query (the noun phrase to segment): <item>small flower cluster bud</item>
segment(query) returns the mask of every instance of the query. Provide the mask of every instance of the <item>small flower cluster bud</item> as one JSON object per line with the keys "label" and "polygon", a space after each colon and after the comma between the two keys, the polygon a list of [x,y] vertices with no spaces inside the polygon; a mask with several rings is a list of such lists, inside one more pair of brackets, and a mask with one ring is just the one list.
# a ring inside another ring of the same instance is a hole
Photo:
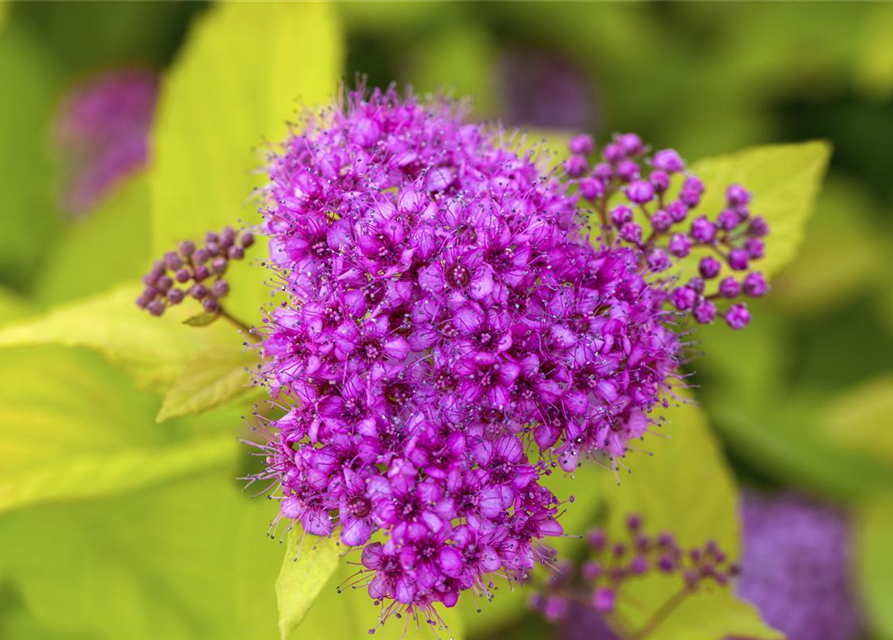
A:
{"label": "small flower cluster bud", "polygon": [[556,565],[557,570],[546,584],[529,598],[528,605],[552,622],[563,619],[573,602],[584,602],[599,615],[608,616],[615,611],[625,583],[655,572],[679,578],[681,588],[692,593],[708,582],[724,586],[741,573],[739,565],[733,563],[715,541],[708,541],[702,546],[687,548],[681,547],[671,532],[665,532],[654,535],[645,532],[643,518],[635,513],[627,516],[625,529],[619,536],[611,537],[605,530],[598,528],[591,530],[587,537],[589,556],[578,565],[563,561]]}
{"label": "small flower cluster bud", "polygon": [[[580,194],[601,216],[603,240],[610,242],[616,240],[640,249],[641,261],[650,273],[658,274],[671,268],[673,262],[685,259],[696,249],[711,252],[699,262],[699,276],[681,284],[677,283],[668,296],[668,304],[678,312],[689,314],[700,324],[710,324],[720,312],[717,306],[740,296],[761,297],[769,289],[760,271],[748,271],[752,263],[764,256],[764,237],[770,232],[766,220],[750,213],[751,193],[735,183],[727,188],[724,209],[713,218],[696,214],[706,187],[697,176],[685,172],[685,163],[674,149],[662,149],[648,157],[648,149],[636,134],[620,134],[601,150],[601,161],[590,168],[588,158],[594,150],[592,139],[583,135],[575,137],[570,144],[571,155],[565,164],[565,172],[571,181],[576,181]],[[742,329],[750,322],[750,314],[744,302],[727,305],[721,315],[732,329]],[[673,180],[680,182],[676,199],[668,198]],[[616,202],[616,195],[623,196],[624,202]],[[683,227],[686,220],[691,220],[687,230]]]}
{"label": "small flower cluster bud", "polygon": [[229,292],[229,283],[224,279],[230,260],[243,260],[246,249],[253,245],[254,237],[250,231],[238,232],[228,226],[220,233],[208,232],[205,238],[205,244],[199,248],[193,241],[183,241],[175,251],[169,251],[160,259],[155,261],[151,269],[143,278],[145,288],[136,301],[137,306],[156,316],[161,316],[167,307],[177,305],[190,297],[201,303],[205,313],[216,313],[220,311],[220,302]]}

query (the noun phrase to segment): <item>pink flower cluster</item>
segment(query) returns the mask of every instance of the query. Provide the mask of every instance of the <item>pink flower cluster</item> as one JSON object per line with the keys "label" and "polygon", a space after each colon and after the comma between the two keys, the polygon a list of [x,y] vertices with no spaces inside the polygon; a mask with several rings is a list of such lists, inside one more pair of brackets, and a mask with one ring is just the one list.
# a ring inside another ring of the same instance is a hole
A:
{"label": "pink flower cluster", "polygon": [[681,341],[672,326],[680,314],[668,303],[672,290],[649,269],[645,244],[617,241],[592,246],[582,227],[577,193],[589,188],[558,171],[545,172],[532,155],[507,145],[503,133],[465,122],[462,111],[449,102],[402,99],[392,90],[348,95],[346,103],[309,121],[303,133],[292,135],[271,162],[264,230],[270,237],[271,265],[289,299],[266,319],[264,382],[287,414],[268,425],[267,468],[258,478],[272,479],[281,491],[281,517],[298,522],[309,534],[330,535],[338,526],[343,544],[363,548],[361,580],[376,601],[388,601],[383,616],[405,609],[434,616],[433,603],[454,604],[465,589],[489,595],[494,574],[523,578],[543,555],[539,540],[561,534],[558,499],[541,482],[557,466],[572,472],[581,455],[600,451],[613,460],[625,455],[628,441],[642,437],[657,420],[650,414],[657,403],[665,403],[676,372]]}

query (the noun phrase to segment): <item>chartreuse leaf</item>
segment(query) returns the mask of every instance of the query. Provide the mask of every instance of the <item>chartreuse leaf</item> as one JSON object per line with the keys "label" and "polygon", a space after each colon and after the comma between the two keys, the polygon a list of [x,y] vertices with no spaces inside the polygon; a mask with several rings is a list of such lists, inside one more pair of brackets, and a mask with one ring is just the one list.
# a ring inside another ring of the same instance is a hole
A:
{"label": "chartreuse leaf", "polygon": [[0,548],[16,552],[4,554],[4,575],[17,587],[33,619],[42,626],[77,637],[120,638],[220,639],[275,638],[276,632],[275,581],[284,546],[265,536],[274,507],[266,500],[250,500],[230,478],[237,473],[230,463],[188,478],[115,497],[41,506],[14,512],[0,519]]}
{"label": "chartreuse leaf", "polygon": [[876,498],[862,506],[858,512],[856,549],[857,559],[857,576],[860,594],[867,610],[869,622],[877,638],[893,638],[893,609],[889,606],[893,595],[893,503],[888,495],[879,494]]}
{"label": "chartreuse leaf", "polygon": [[279,628],[281,640],[287,640],[292,632],[303,620],[318,594],[337,568],[340,552],[336,535],[321,539],[311,536],[307,536],[300,527],[294,527],[288,535],[288,544],[276,584],[276,594],[279,612]]}
{"label": "chartreuse leaf", "polygon": [[865,29],[858,40],[862,48],[857,59],[855,79],[857,86],[863,94],[871,98],[882,101],[893,97],[893,45],[889,36],[893,26],[893,6],[882,2],[871,6],[869,18],[865,21]]}
{"label": "chartreuse leaf", "polygon": [[17,294],[1,286],[0,287],[0,327],[27,316],[32,312],[30,305]]}
{"label": "chartreuse leaf", "polygon": [[[159,104],[153,143],[153,164],[149,176],[152,211],[152,237],[155,254],[168,250],[185,238],[199,239],[209,231],[255,219],[256,203],[252,203],[252,192],[264,182],[261,169],[265,160],[262,145],[284,139],[289,118],[294,120],[298,108],[332,100],[342,72],[343,43],[333,9],[326,3],[222,3],[210,9],[194,28],[179,58],[165,80]],[[263,271],[238,264],[227,272],[233,291],[226,307],[250,323],[256,321],[269,290],[262,283]]]}
{"label": "chartreuse leaf", "polygon": [[[686,404],[666,410],[667,423],[662,429],[666,437],[648,436],[644,444],[653,455],[634,452],[624,461],[631,473],[621,475],[619,487],[611,480],[604,483],[603,496],[609,510],[608,530],[621,531],[628,513],[639,513],[649,531],[672,531],[683,547],[701,545],[713,538],[732,559],[739,556],[739,535],[737,515],[737,494],[732,474],[701,411],[693,405]],[[730,637],[772,639],[783,637],[763,623],[758,613],[748,604],[738,600],[725,588],[705,588],[686,598],[666,615],[655,616],[680,589],[679,576],[650,575],[644,579],[628,581],[618,596],[618,615],[632,631],[640,633],[648,628],[647,640],[682,640],[694,637],[715,640]]]}
{"label": "chartreuse leaf", "polygon": [[233,436],[222,434],[216,423],[239,424],[238,415],[216,416],[216,420],[177,422],[162,430],[150,419],[157,407],[157,398],[134,388],[131,382],[92,353],[53,347],[8,350],[0,360],[0,512],[40,503],[68,501],[122,493],[175,478],[191,475],[233,459],[238,447]]}
{"label": "chartreuse leaf", "polygon": [[228,349],[216,348],[198,353],[187,362],[182,372],[165,395],[156,420],[161,422],[174,417],[201,413],[210,409],[221,406],[251,391],[251,376],[250,369],[258,366],[260,361],[256,353],[246,348],[240,349]]}
{"label": "chartreuse leaf", "polygon": [[805,314],[835,308],[865,292],[868,288],[882,283],[882,277],[885,272],[883,234],[877,234],[876,221],[881,215],[871,193],[856,181],[842,178],[831,173],[807,228],[807,238],[796,258],[773,283],[771,300],[788,310]]}
{"label": "chartreuse leaf", "polygon": [[10,14],[0,29],[0,162],[0,192],[2,199],[0,214],[0,279],[19,288],[30,286],[36,274],[36,267],[46,255],[62,225],[62,219],[54,205],[53,199],[56,171],[46,140],[62,89],[62,77],[57,60],[50,56],[39,39],[26,22]]}
{"label": "chartreuse leaf", "polygon": [[846,390],[830,399],[819,412],[824,420],[826,432],[836,445],[845,449],[855,450],[893,466],[893,375],[886,375],[859,385],[854,388]]}
{"label": "chartreuse leaf", "polygon": [[[754,263],[754,267],[771,277],[793,259],[802,240],[806,223],[812,211],[831,153],[830,145],[822,140],[803,143],[759,146],[728,155],[704,159],[691,165],[690,171],[702,179],[707,189],[696,211],[713,219],[725,206],[725,192],[728,185],[735,183],[745,186],[752,194],[752,200],[749,207],[752,213],[764,217],[770,225],[770,233],[766,240],[765,258]],[[683,277],[695,276],[699,260],[708,253],[706,249],[698,247],[673,271]]]}
{"label": "chartreuse leaf", "polygon": [[726,445],[755,468],[770,477],[843,499],[847,499],[893,480],[893,475],[882,463],[867,457],[855,447],[840,446],[823,427],[825,395],[803,389],[791,394],[785,383],[794,364],[786,347],[793,338],[783,317],[760,301],[754,310],[755,320],[744,332],[732,332],[720,324],[700,328],[697,334],[707,355],[693,363],[704,392],[700,398],[723,436]]}
{"label": "chartreuse leaf", "polygon": [[64,236],[48,255],[38,281],[35,296],[42,302],[57,304],[100,293],[121,282],[137,280],[145,271],[150,258],[148,186],[145,177],[139,175],[119,187],[85,218],[74,221]]}
{"label": "chartreuse leaf", "polygon": [[132,374],[141,386],[157,390],[167,389],[182,373],[187,362],[198,353],[212,349],[241,352],[243,339],[232,326],[222,322],[199,330],[184,326],[181,321],[196,311],[191,300],[171,309],[161,318],[155,318],[137,308],[134,301],[142,288],[136,285],[122,285],[110,292],[58,307],[46,315],[0,329],[0,347],[52,344],[89,348]]}
{"label": "chartreuse leaf", "polygon": [[[705,182],[706,191],[697,211],[714,216],[725,208],[725,189],[729,184],[740,183],[753,193],[750,209],[753,213],[764,217],[770,225],[770,234],[766,239],[766,257],[758,262],[758,268],[772,276],[793,259],[802,240],[806,223],[811,213],[830,158],[831,148],[826,141],[814,141],[802,143],[759,146],[728,155],[710,158],[694,163],[690,170]],[[689,259],[689,264],[696,264],[695,260]]]}

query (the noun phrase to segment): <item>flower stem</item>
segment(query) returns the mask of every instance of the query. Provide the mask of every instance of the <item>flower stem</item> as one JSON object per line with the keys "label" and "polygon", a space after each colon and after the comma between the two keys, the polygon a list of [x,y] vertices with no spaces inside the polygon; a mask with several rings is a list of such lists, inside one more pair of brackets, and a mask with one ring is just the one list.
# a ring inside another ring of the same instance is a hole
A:
{"label": "flower stem", "polygon": [[638,631],[626,637],[625,640],[642,640],[652,633],[686,598],[690,594],[690,590],[686,587],[681,590],[668,599],[654,614],[644,626]]}
{"label": "flower stem", "polygon": [[220,316],[224,318],[245,334],[250,341],[256,343],[259,341],[258,337],[253,334],[250,327],[230,314],[221,306],[218,312]]}

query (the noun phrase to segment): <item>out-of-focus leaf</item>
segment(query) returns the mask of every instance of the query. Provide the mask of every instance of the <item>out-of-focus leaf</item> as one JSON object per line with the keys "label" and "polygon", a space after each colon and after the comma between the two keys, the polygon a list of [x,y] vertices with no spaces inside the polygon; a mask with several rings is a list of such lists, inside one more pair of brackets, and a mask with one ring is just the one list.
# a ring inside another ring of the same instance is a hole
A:
{"label": "out-of-focus leaf", "polygon": [[1,286],[0,287],[0,326],[8,324],[14,321],[28,316],[32,311],[31,307],[26,301],[16,294]]}
{"label": "out-of-focus leaf", "polygon": [[857,565],[857,577],[860,593],[867,610],[869,622],[877,638],[893,638],[893,609],[889,606],[893,595],[893,502],[888,495],[880,495],[861,507],[858,514],[856,547]]}
{"label": "out-of-focus leaf", "polygon": [[893,480],[893,475],[879,462],[873,461],[857,450],[839,446],[822,427],[823,421],[824,394],[804,389],[792,390],[788,381],[802,363],[794,362],[790,346],[794,338],[784,318],[767,306],[767,300],[754,305],[754,322],[743,332],[733,332],[721,325],[702,327],[696,333],[706,354],[692,363],[703,391],[700,398],[728,447],[739,457],[768,477],[842,499],[847,499]]}
{"label": "out-of-focus leaf", "polygon": [[[705,159],[694,164],[690,169],[704,181],[707,189],[697,211],[714,216],[725,208],[725,189],[729,184],[738,183],[750,190],[753,196],[750,208],[753,213],[764,217],[770,225],[770,234],[766,239],[766,257],[754,265],[768,275],[773,275],[793,259],[802,240],[806,223],[811,213],[830,157],[831,149],[826,142],[814,141],[805,143],[761,146],[728,155]],[[682,272],[694,275],[700,251],[695,251],[683,264]]]}
{"label": "out-of-focus leaf", "polygon": [[[79,637],[50,629],[42,625],[29,614],[23,603],[20,595],[8,581],[4,584],[0,584],[0,637],[12,639],[45,640],[92,640],[92,637]],[[0,565],[0,576],[3,576],[2,565]]]}
{"label": "out-of-focus leaf", "polygon": [[827,401],[819,413],[823,417],[827,433],[836,445],[843,448],[860,451],[867,455],[893,465],[893,376],[885,375],[847,390]]}
{"label": "out-of-focus leaf", "polygon": [[682,404],[659,412],[667,419],[657,434],[646,435],[642,446],[650,453],[632,452],[624,462],[629,469],[629,473],[621,472],[619,485],[610,476],[603,485],[603,498],[611,511],[610,528],[622,531],[627,514],[634,512],[641,514],[648,529],[654,531],[671,530],[683,547],[700,545],[710,539],[715,540],[730,557],[738,557],[739,535],[737,520],[737,492],[731,471],[701,409],[691,404]]}
{"label": "out-of-focus leaf", "polygon": [[335,3],[339,15],[346,27],[352,31],[379,33],[387,33],[389,37],[395,32],[417,33],[419,28],[438,24],[444,18],[444,14],[455,13],[459,4],[451,8],[450,3],[420,2],[407,3],[402,1],[392,2],[384,1],[382,2],[351,2]]}
{"label": "out-of-focus leaf", "polygon": [[[622,475],[619,487],[606,482],[603,498],[609,509],[608,530],[621,532],[628,514],[639,513],[649,531],[672,531],[683,548],[703,544],[712,538],[732,558],[738,558],[740,542],[737,515],[737,492],[732,474],[702,412],[695,406],[686,404],[664,411],[667,422],[661,430],[666,437],[646,436],[645,445],[652,455],[633,452],[625,462],[631,473]],[[651,640],[680,640],[693,637],[716,640],[726,637],[781,638],[780,634],[765,625],[751,606],[738,600],[726,590],[705,587],[684,599],[681,605],[655,625],[647,637]],[[641,580],[631,580],[618,594],[618,610],[631,629],[638,632],[647,627],[652,618],[682,587],[678,576],[669,577],[654,575]]]}
{"label": "out-of-focus leaf", "polygon": [[838,306],[877,284],[884,267],[883,260],[884,248],[877,237],[876,206],[867,192],[856,182],[831,175],[818,202],[815,213],[807,227],[806,240],[801,247],[797,257],[774,282],[771,299],[788,310],[809,314]]}
{"label": "out-of-focus leaf", "polygon": [[0,347],[54,344],[92,349],[133,375],[141,386],[159,390],[167,389],[182,373],[185,365],[196,354],[213,348],[240,352],[242,340],[234,329],[224,323],[200,329],[183,326],[182,319],[191,313],[192,300],[187,300],[181,306],[170,308],[163,318],[154,318],[133,304],[142,287],[124,285],[110,292],[58,307],[44,316],[0,329]]}
{"label": "out-of-focus leaf", "polygon": [[889,37],[893,29],[893,6],[886,3],[872,4],[865,21],[864,30],[857,39],[861,46],[856,67],[856,82],[859,89],[865,96],[881,101],[893,97],[893,43]]}
{"label": "out-of-focus leaf", "polygon": [[240,639],[276,637],[275,582],[284,547],[265,536],[273,506],[266,500],[251,501],[232,483],[233,468],[226,464],[192,478],[118,496],[75,503],[55,504],[16,511],[0,520],[0,548],[16,552],[4,554],[5,576],[16,584],[32,617],[43,626],[82,638],[92,636],[102,638]]}
{"label": "out-of-focus leaf", "polygon": [[56,102],[61,92],[61,76],[56,63],[42,48],[37,38],[24,26],[10,16],[0,31],[0,138],[0,192],[2,199],[0,218],[0,276],[17,288],[26,288],[33,281],[37,266],[46,254],[58,232],[62,221],[54,205],[53,196],[55,173],[49,150],[49,129]]}
{"label": "out-of-focus leaf", "polygon": [[216,349],[200,352],[187,362],[182,372],[165,395],[156,420],[161,422],[174,417],[201,413],[223,405],[251,390],[251,375],[249,369],[258,365],[259,361],[257,354],[249,350],[223,349]]}
{"label": "out-of-focus leaf", "polygon": [[[400,619],[392,614],[382,626],[378,626],[381,606],[375,606],[365,587],[354,587],[348,586],[356,581],[356,573],[359,568],[342,560],[339,568],[324,586],[300,625],[292,634],[292,640],[349,639],[370,637],[369,630],[374,628],[374,640],[430,640],[435,634],[442,640],[463,640],[466,636],[465,623],[456,608],[449,609],[436,605],[440,620],[435,620],[433,625],[428,624],[425,615],[420,613],[417,622],[412,616],[404,615]],[[350,562],[359,562],[359,558],[351,558]]]}
{"label": "out-of-focus leaf", "polygon": [[[261,145],[282,140],[287,132],[286,120],[294,119],[299,103],[308,106],[333,98],[341,72],[342,42],[333,9],[327,3],[223,3],[209,10],[194,27],[188,41],[163,85],[153,139],[153,165],[149,173],[152,214],[152,240],[155,253],[161,253],[187,238],[198,239],[227,225],[238,225],[241,219],[253,224],[256,206],[251,193],[264,182],[261,169],[265,161]],[[227,272],[232,289],[227,308],[251,323],[259,317],[260,306],[270,295],[263,283],[264,271],[239,263]]]}
{"label": "out-of-focus leaf", "polygon": [[28,3],[15,3],[13,18],[29,24],[41,38],[41,45],[63,66],[68,77],[79,77],[114,64],[143,65],[158,68],[165,66],[182,39],[190,17],[205,9],[204,3],[186,3],[140,2],[100,5],[91,3],[77,4],[55,2],[39,6]]}
{"label": "out-of-focus leaf", "polygon": [[[649,640],[723,640],[731,637],[752,640],[785,640],[784,634],[769,627],[752,605],[739,599],[727,588],[707,588],[684,600],[668,617],[645,636]],[[653,602],[652,598],[656,592],[662,592],[668,598],[679,588],[678,579],[671,585],[670,580],[662,576],[651,575],[640,582],[630,581],[628,590],[624,589],[621,596],[631,601]],[[623,608],[623,613],[631,619],[638,619],[633,607]]]}
{"label": "out-of-focus leaf", "polygon": [[[237,449],[234,438],[193,422],[172,423],[167,429],[160,428],[150,419],[157,405],[157,398],[134,389],[129,380],[92,354],[53,347],[7,350],[0,361],[0,512],[32,504],[66,501],[121,493],[174,478],[191,475],[232,460]],[[229,416],[236,425],[239,418]]]}
{"label": "out-of-focus leaf", "polygon": [[276,595],[279,612],[279,627],[281,640],[288,640],[292,631],[300,625],[318,594],[331,577],[337,566],[340,553],[337,536],[320,539],[313,536],[308,537],[300,527],[296,527],[289,533],[287,548],[276,584]]}
{"label": "out-of-focus leaf", "polygon": [[409,73],[411,84],[422,92],[434,92],[445,89],[453,92],[456,98],[471,97],[473,110],[479,115],[493,115],[499,108],[498,84],[493,81],[496,70],[496,47],[489,32],[470,23],[465,23],[452,28],[440,29],[435,37],[418,40],[418,47],[411,57],[411,69]]}
{"label": "out-of-focus leaf", "polygon": [[49,255],[37,286],[36,296],[43,302],[56,304],[99,293],[120,282],[136,280],[145,270],[150,258],[149,244],[148,192],[145,178],[139,177],[125,184],[85,218],[74,221],[71,227]]}
{"label": "out-of-focus leaf", "polygon": [[213,323],[221,317],[219,313],[213,313],[207,312],[192,316],[184,320],[183,324],[192,327],[205,327]]}

